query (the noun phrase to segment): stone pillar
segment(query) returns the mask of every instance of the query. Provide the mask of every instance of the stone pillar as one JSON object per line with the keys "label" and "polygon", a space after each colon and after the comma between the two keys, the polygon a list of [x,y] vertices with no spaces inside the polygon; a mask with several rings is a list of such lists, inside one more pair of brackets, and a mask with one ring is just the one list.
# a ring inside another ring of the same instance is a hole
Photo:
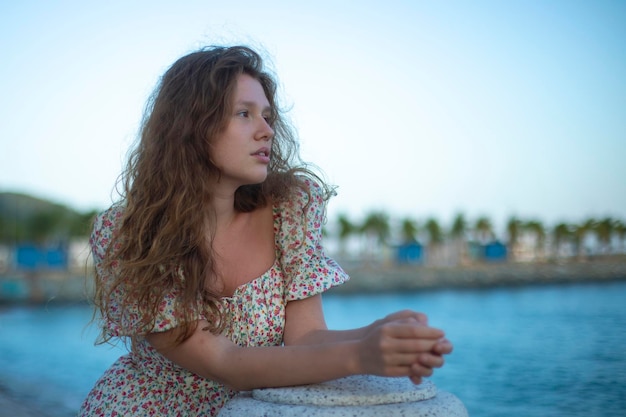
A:
{"label": "stone pillar", "polygon": [[306,416],[321,417],[349,417],[353,416],[390,417],[468,417],[467,410],[459,399],[450,393],[439,391],[431,381],[426,381],[419,385],[414,385],[406,378],[388,378],[365,375],[358,375],[314,385],[268,389],[259,389],[239,394],[229,401],[217,417],[263,417],[267,416],[290,417],[302,417]]}

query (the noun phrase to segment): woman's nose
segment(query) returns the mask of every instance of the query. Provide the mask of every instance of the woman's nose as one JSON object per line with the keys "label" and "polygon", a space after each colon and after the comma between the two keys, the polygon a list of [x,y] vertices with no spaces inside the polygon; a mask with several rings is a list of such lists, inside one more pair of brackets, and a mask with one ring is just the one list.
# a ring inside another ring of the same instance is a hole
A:
{"label": "woman's nose", "polygon": [[275,132],[264,118],[262,118],[260,124],[261,122],[261,126],[259,128],[256,138],[258,140],[269,140],[273,138]]}

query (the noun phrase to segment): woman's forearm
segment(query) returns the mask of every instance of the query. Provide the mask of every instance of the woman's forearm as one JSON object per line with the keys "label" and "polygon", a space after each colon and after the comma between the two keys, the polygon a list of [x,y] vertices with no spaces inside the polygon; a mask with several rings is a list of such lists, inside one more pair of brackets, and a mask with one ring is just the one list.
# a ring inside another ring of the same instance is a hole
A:
{"label": "woman's forearm", "polygon": [[411,367],[417,362],[420,354],[431,351],[443,334],[440,330],[419,325],[396,323],[390,323],[370,329],[364,337],[358,340],[319,341],[323,338],[333,338],[353,337],[357,332],[334,332],[320,331],[314,339],[318,342],[312,344],[266,347],[240,347],[230,344],[208,362],[207,373],[222,382],[238,390],[246,390],[263,387],[274,387],[317,383],[356,374],[370,374],[393,377],[408,376],[412,375]]}
{"label": "woman's forearm", "polygon": [[308,345],[273,347],[244,347],[232,346],[225,350],[221,359],[212,363],[207,371],[217,379],[236,390],[248,390],[256,388],[263,388],[287,386],[317,383],[361,373],[357,359],[357,348],[355,342],[343,342]]}
{"label": "woman's forearm", "polygon": [[372,325],[368,325],[360,328],[345,330],[338,330],[318,329],[310,331],[296,340],[286,345],[307,345],[342,342],[357,340],[363,338]]}
{"label": "woman's forearm", "polygon": [[149,335],[148,340],[162,355],[182,367],[205,378],[214,380],[238,390],[247,390],[255,388],[286,386],[320,382],[360,373],[359,343],[355,341],[332,342],[289,346],[255,347],[246,347],[238,346],[225,336],[215,335],[201,329],[202,324],[196,328],[193,335],[180,345],[175,346],[171,344],[176,332],[154,333]]}

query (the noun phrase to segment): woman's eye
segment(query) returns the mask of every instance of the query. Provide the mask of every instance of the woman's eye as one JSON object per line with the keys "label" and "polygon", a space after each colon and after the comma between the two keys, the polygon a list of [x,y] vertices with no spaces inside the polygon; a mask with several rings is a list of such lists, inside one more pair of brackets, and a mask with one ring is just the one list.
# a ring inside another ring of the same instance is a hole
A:
{"label": "woman's eye", "polygon": [[263,117],[267,123],[271,126],[276,120],[276,116],[275,113],[271,112],[269,113],[264,115]]}
{"label": "woman's eye", "polygon": [[249,115],[249,111],[245,110],[237,112],[237,115],[243,117],[248,117]]}

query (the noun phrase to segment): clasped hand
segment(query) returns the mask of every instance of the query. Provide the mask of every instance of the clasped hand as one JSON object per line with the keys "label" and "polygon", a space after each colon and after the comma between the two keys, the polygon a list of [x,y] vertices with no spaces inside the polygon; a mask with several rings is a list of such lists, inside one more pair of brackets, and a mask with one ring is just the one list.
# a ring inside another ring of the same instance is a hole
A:
{"label": "clasped hand", "polygon": [[443,366],[444,360],[443,355],[451,352],[453,348],[451,343],[446,339],[443,331],[435,328],[429,327],[426,315],[408,310],[404,310],[389,315],[371,324],[361,341],[359,354],[364,373],[391,377],[408,376],[413,383],[417,384],[421,383],[423,377],[431,376],[434,369]]}

